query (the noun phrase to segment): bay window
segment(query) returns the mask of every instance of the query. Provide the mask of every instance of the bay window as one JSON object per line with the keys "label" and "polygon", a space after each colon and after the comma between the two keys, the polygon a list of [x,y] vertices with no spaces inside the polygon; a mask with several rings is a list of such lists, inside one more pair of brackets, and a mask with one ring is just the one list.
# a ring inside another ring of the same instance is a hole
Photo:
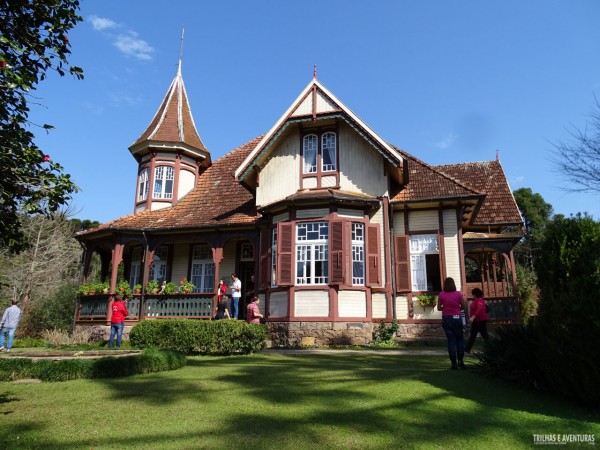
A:
{"label": "bay window", "polygon": [[138,195],[138,201],[142,201],[146,200],[148,196],[149,186],[149,170],[150,169],[146,168],[141,171],[139,176]]}
{"label": "bay window", "polygon": [[328,244],[329,240],[329,226],[328,222],[297,223],[296,234],[296,285],[314,285],[327,284],[329,277],[329,248]]}
{"label": "bay window", "polygon": [[173,196],[174,168],[170,166],[159,166],[155,168],[154,183],[153,198],[158,199],[171,199]]}

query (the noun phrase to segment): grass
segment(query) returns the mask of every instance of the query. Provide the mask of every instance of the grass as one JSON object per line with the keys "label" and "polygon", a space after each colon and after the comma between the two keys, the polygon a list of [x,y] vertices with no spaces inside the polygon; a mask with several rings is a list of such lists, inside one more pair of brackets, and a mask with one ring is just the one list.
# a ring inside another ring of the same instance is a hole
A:
{"label": "grass", "polygon": [[429,356],[329,352],[322,354],[300,354],[264,353],[239,357],[190,357],[187,366],[179,370],[118,379],[89,380],[23,385],[0,382],[0,448],[75,449],[117,449],[132,448],[155,449],[339,449],[355,448],[380,449],[457,449],[468,448],[509,449],[532,448],[534,434],[593,434],[600,440],[600,412],[592,411],[547,394],[524,391],[502,382],[485,378],[475,370],[449,371],[446,356]]}

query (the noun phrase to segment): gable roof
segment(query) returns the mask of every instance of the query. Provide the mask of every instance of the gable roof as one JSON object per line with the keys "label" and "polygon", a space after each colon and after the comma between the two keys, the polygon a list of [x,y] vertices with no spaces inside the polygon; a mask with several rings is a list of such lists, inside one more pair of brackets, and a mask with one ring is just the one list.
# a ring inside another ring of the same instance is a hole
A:
{"label": "gable roof", "polygon": [[139,138],[129,148],[133,155],[145,153],[149,146],[170,148],[174,146],[190,153],[192,156],[210,160],[210,156],[197,131],[192,115],[185,87],[181,73],[181,63],[178,71],[156,113],[149,125]]}
{"label": "gable roof", "polygon": [[472,187],[486,194],[484,201],[472,225],[484,225],[499,224],[519,225],[523,223],[522,218],[500,162],[496,160],[490,161],[452,164],[435,166],[435,169],[447,174],[460,182]]}
{"label": "gable roof", "polygon": [[289,123],[312,120],[316,121],[317,117],[339,117],[344,119],[381,153],[392,166],[401,170],[403,165],[403,157],[395,148],[386,142],[314,77],[296,99],[261,140],[237,169],[234,176],[243,183],[250,173],[257,158],[267,151],[272,143],[285,129]]}
{"label": "gable roof", "polygon": [[210,228],[221,225],[241,225],[254,223],[257,219],[256,209],[254,197],[236,181],[233,175],[233,168],[240,164],[262,137],[262,135],[226,154],[217,160],[205,171],[201,174],[195,187],[174,206],[154,211],[147,210],[136,214],[131,214],[101,225],[96,228],[77,233],[78,237],[103,231],[133,230],[156,231],[164,231],[176,229]]}

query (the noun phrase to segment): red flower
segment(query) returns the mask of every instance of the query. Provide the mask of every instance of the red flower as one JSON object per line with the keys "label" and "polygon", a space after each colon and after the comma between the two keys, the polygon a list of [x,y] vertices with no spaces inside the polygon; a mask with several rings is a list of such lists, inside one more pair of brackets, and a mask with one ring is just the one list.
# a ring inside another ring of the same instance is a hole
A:
{"label": "red flower", "polygon": [[49,162],[50,160],[50,156],[48,155],[44,155],[43,160],[43,162]]}
{"label": "red flower", "polygon": [[0,68],[6,67],[7,64],[5,60],[0,60]]}
{"label": "red flower", "polygon": [[62,38],[65,42],[69,42],[69,40],[67,36],[65,35],[63,35]]}

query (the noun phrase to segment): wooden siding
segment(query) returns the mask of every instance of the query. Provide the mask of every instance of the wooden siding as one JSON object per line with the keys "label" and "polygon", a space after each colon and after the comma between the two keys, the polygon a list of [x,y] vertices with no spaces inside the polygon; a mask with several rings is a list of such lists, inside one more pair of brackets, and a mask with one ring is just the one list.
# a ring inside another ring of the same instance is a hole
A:
{"label": "wooden siding", "polygon": [[437,307],[422,307],[417,303],[413,301],[413,319],[419,319],[423,320],[430,319],[441,320],[442,312],[437,310]]}
{"label": "wooden siding", "polygon": [[341,217],[356,218],[361,219],[365,216],[363,210],[357,210],[345,208],[339,208],[338,211],[338,216]]}
{"label": "wooden siding", "polygon": [[439,218],[437,210],[426,210],[424,211],[411,211],[409,214],[409,228],[410,232],[416,231],[427,230],[439,230]]}
{"label": "wooden siding", "polygon": [[299,152],[300,146],[300,138],[298,130],[293,130],[282,139],[279,142],[277,146],[271,153],[261,170],[259,180],[259,185],[256,191],[256,205],[259,206],[269,204],[282,199],[294,193],[299,189],[300,183],[300,156]]}
{"label": "wooden siding", "polygon": [[182,198],[185,195],[191,191],[195,185],[195,175],[191,172],[187,170],[180,170],[179,178],[178,199]]}
{"label": "wooden siding", "polygon": [[316,218],[324,217],[328,215],[329,213],[329,209],[327,208],[318,208],[316,209],[311,209],[297,210],[296,215],[297,219]]}
{"label": "wooden siding", "polygon": [[308,177],[303,179],[303,188],[306,189],[310,189],[317,188],[318,184],[317,179],[316,177]]}
{"label": "wooden siding", "polygon": [[175,244],[173,247],[172,271],[172,275],[171,280],[167,281],[172,281],[179,285],[179,279],[188,277],[188,272],[189,256],[190,246],[187,244]]}
{"label": "wooden siding", "polygon": [[184,163],[192,167],[195,167],[196,165],[196,161],[192,158],[188,156],[182,155],[181,158],[182,163]]}
{"label": "wooden siding", "polygon": [[372,296],[372,316],[374,319],[379,318],[385,318],[387,315],[387,306],[386,297],[384,293],[373,293]]}
{"label": "wooden siding", "polygon": [[394,211],[393,214],[393,219],[394,235],[403,235],[406,233],[405,228],[404,216],[404,212]]}
{"label": "wooden siding", "polygon": [[395,300],[396,302],[396,318],[399,319],[408,319],[409,317],[409,312],[408,308],[407,297],[405,296],[396,296]]}
{"label": "wooden siding", "polygon": [[[229,241],[225,246],[223,250],[223,259],[220,266],[220,276],[224,281],[227,286],[231,285],[231,274],[235,273],[236,261],[236,241]],[[229,288],[226,295],[231,295]]]}
{"label": "wooden siding", "polygon": [[339,317],[366,317],[366,291],[340,291],[338,294],[338,305]]}
{"label": "wooden siding", "polygon": [[329,316],[329,295],[328,291],[312,290],[307,290],[303,291],[296,291],[295,294],[294,300],[295,307],[294,316],[299,317],[325,317]]}
{"label": "wooden siding", "polygon": [[[291,115],[293,117],[297,116],[312,115],[313,113],[313,93],[309,91],[309,93],[302,102]],[[335,111],[339,109],[325,97],[323,96],[322,92],[318,91],[317,93],[316,112],[319,113],[323,113]]]}
{"label": "wooden siding", "polygon": [[269,316],[275,318],[288,316],[288,306],[289,302],[288,297],[288,292],[287,291],[283,292],[275,292],[271,293],[270,298],[270,308]]}
{"label": "wooden siding", "polygon": [[[151,206],[151,210],[158,210],[166,208],[172,206],[172,203],[170,202],[165,202],[154,200],[153,199]],[[148,194],[151,195],[151,192]]]}
{"label": "wooden siding", "polygon": [[135,208],[135,212],[136,214],[141,212],[147,209],[147,204],[145,200],[144,203],[139,205]]}
{"label": "wooden siding", "polygon": [[322,176],[321,179],[321,187],[325,188],[328,187],[335,187],[337,183],[337,181],[336,176]]}
{"label": "wooden siding", "polygon": [[285,213],[278,214],[274,216],[273,217],[273,222],[274,224],[279,222],[288,221],[289,219],[289,213],[287,212],[283,212]]}
{"label": "wooden siding", "polygon": [[361,193],[374,196],[381,196],[388,195],[387,186],[387,179],[384,175],[384,168],[383,157],[369,144],[351,128],[344,123],[340,123],[339,132],[339,152],[340,188],[345,191]]}
{"label": "wooden siding", "polygon": [[452,277],[455,281],[457,289],[461,290],[461,263],[460,258],[457,219],[455,210],[444,210],[443,213],[444,239],[445,260],[446,272],[446,277]]}
{"label": "wooden siding", "polygon": [[380,282],[379,286],[385,285],[386,281],[386,270],[383,270],[384,264],[386,260],[384,251],[385,247],[384,236],[385,236],[384,227],[384,220],[383,209],[381,206],[370,219],[370,223],[379,225],[379,263],[381,268],[380,273]]}

